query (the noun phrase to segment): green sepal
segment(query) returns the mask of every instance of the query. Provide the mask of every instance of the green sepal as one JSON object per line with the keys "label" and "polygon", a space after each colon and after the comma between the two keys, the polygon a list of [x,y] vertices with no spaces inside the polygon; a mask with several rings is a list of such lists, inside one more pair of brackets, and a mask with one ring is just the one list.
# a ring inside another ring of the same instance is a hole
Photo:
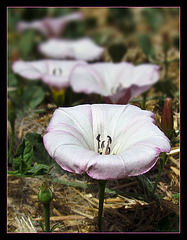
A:
{"label": "green sepal", "polygon": [[59,106],[63,106],[65,99],[65,94],[66,90],[65,88],[60,90],[53,88],[51,90],[53,99],[56,105]]}

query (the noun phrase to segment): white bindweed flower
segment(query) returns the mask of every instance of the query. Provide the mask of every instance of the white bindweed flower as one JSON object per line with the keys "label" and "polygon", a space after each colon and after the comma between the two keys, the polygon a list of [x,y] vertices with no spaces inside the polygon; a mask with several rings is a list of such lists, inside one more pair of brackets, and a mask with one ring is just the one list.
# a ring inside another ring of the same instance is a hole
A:
{"label": "white bindweed flower", "polygon": [[90,61],[96,60],[100,58],[104,51],[104,48],[97,45],[89,38],[80,38],[82,39],[74,40],[53,39],[52,39],[40,44],[39,47],[39,51],[46,56],[58,59],[70,58],[79,60]]}
{"label": "white bindweed flower", "polygon": [[126,104],[130,100],[136,96],[146,91],[154,84],[159,80],[159,66],[151,64],[143,64],[136,66],[130,63],[125,62],[117,63],[108,63],[104,62],[102,63],[83,63],[76,66],[73,71],[70,78],[70,82],[72,87],[75,92],[83,92],[87,94],[94,93],[100,94],[105,97],[105,101],[108,103]]}
{"label": "white bindweed flower", "polygon": [[151,169],[155,164],[161,152],[169,152],[171,147],[169,140],[159,128],[154,123],[154,113],[144,110],[132,105],[94,104],[92,105],[81,105],[73,107],[58,108],[54,113],[47,128],[47,132],[43,138],[45,147],[50,155],[63,169],[74,173],[81,174],[85,172],[91,177],[95,179],[118,179],[143,174]]}
{"label": "white bindweed flower", "polygon": [[69,84],[70,79],[69,78],[72,70],[75,65],[80,63],[80,61],[66,61],[60,60],[62,61],[54,60],[46,60],[30,61],[26,61],[18,60],[20,61],[15,61],[12,66],[12,71],[27,79],[33,80],[37,79],[41,79],[44,82],[51,87],[59,89],[61,89],[69,86],[70,82]]}
{"label": "white bindweed flower", "polygon": [[68,23],[73,20],[78,20],[82,19],[83,15],[79,12],[73,12],[75,13],[68,14],[64,16],[53,18],[51,18],[47,17],[41,20],[37,20],[29,22],[23,21],[18,22],[17,27],[18,31],[22,32],[23,31],[29,29],[34,29],[42,33],[44,36],[49,37],[60,37],[64,29],[67,24]]}

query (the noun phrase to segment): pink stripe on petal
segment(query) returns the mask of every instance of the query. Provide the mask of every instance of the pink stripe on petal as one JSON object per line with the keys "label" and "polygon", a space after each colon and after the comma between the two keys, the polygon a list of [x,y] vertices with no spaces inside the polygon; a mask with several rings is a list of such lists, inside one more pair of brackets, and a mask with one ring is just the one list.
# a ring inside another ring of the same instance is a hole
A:
{"label": "pink stripe on petal", "polygon": [[149,111],[144,110],[132,105],[94,104],[92,105],[80,105],[75,107],[59,108],[55,111],[47,129],[47,133],[44,137],[44,145],[48,152],[62,168],[68,171],[81,174],[85,172],[94,179],[118,179],[142,174],[150,170],[156,163],[161,152],[169,152],[171,148],[169,140],[154,123],[153,113]]}

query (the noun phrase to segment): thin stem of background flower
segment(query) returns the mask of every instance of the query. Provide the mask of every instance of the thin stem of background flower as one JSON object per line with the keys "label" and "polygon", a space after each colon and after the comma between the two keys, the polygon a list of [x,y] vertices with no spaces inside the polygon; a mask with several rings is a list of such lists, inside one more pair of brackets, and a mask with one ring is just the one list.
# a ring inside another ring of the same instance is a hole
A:
{"label": "thin stem of background flower", "polygon": [[160,162],[160,166],[158,174],[156,179],[155,182],[152,194],[154,195],[158,184],[163,170],[168,157],[166,153],[162,153],[161,155]]}
{"label": "thin stem of background flower", "polygon": [[148,92],[147,90],[146,92],[142,94],[143,98],[142,106],[142,110],[145,110],[146,108],[146,103]]}

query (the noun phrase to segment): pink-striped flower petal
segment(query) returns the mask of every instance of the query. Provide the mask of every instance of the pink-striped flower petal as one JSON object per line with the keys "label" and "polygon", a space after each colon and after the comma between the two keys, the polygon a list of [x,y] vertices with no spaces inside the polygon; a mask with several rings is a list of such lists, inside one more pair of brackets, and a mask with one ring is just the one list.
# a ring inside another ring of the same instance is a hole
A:
{"label": "pink-striped flower petal", "polygon": [[65,170],[75,173],[81,174],[85,172],[91,177],[95,179],[120,179],[130,176],[134,176],[142,174],[150,170],[155,164],[161,152],[169,152],[171,147],[168,139],[158,127],[154,124],[153,113],[149,111],[144,110],[132,105],[95,104],[91,105],[82,105],[66,108],[58,108],[54,113],[47,129],[47,132],[44,136],[44,145],[51,157]]}
{"label": "pink-striped flower petal", "polygon": [[136,66],[129,63],[124,62],[118,63],[108,63],[98,63],[77,65],[74,69],[71,76],[71,86],[75,92],[83,92],[88,94],[91,93],[96,93],[104,96],[107,103],[126,104],[130,100],[136,96],[146,91],[154,84],[159,80],[159,71],[158,73],[159,66],[151,64],[143,64]]}

